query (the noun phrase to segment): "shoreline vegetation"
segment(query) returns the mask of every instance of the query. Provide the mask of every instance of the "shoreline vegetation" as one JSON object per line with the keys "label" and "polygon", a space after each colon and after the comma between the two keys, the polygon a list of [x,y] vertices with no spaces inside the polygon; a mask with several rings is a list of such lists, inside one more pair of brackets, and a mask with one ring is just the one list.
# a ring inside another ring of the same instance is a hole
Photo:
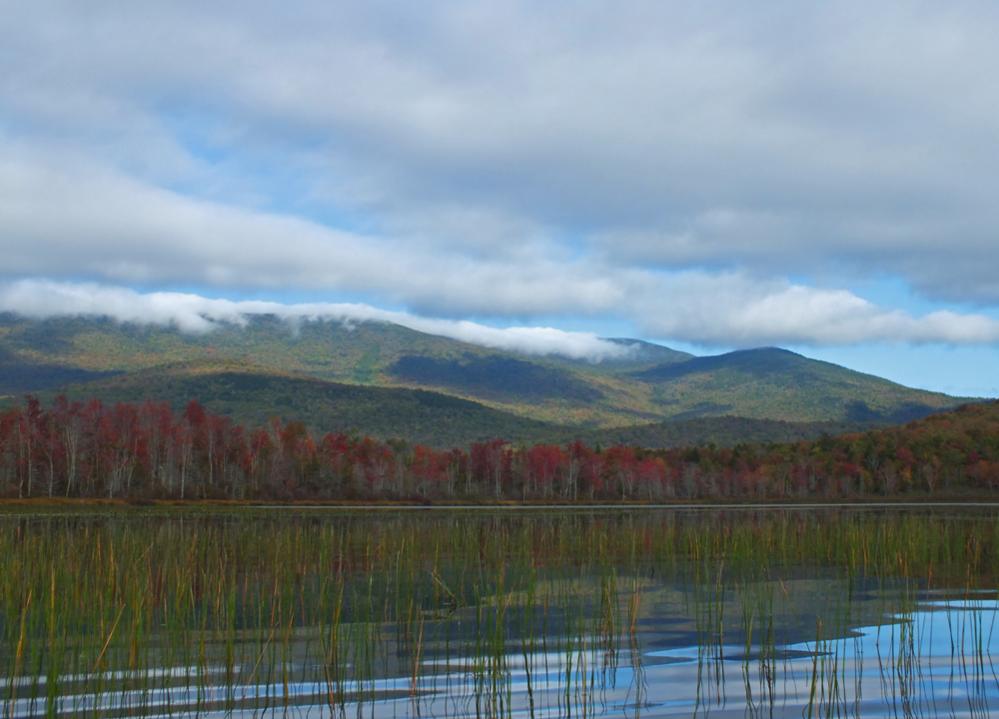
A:
{"label": "shoreline vegetation", "polygon": [[6,515],[0,525],[0,631],[0,709],[5,717],[79,716],[100,717],[176,716],[473,717],[729,716],[748,717],[930,717],[944,714],[985,717],[999,705],[995,677],[999,521],[994,510],[804,512],[590,512],[342,513],[330,517],[304,512],[112,512]]}
{"label": "shoreline vegetation", "polygon": [[727,510],[795,510],[907,508],[961,508],[966,509],[999,507],[999,493],[971,495],[900,495],[885,497],[830,498],[769,500],[741,499],[714,500],[709,499],[654,502],[639,500],[580,500],[572,502],[552,502],[540,500],[494,499],[468,500],[285,500],[241,499],[100,498],[66,498],[62,497],[0,498],[0,512],[18,509],[84,511],[92,509],[173,509],[197,511],[232,510],[315,509],[362,511],[424,510],[481,511],[519,509],[587,511],[605,509],[614,511],[639,510]]}
{"label": "shoreline vegetation", "polygon": [[507,506],[717,504],[988,500],[999,490],[999,402],[969,405],[903,426],[794,443],[705,446],[656,450],[628,446],[513,444],[497,438],[446,451],[407,442],[338,433],[315,436],[303,422],[274,420],[265,426],[244,427],[191,401],[180,414],[164,403],[120,404],[70,401],[60,396],[48,406],[29,396],[21,405],[0,413],[0,501],[7,505],[17,502],[105,502],[113,504],[196,503],[218,505],[288,504],[342,506]]}

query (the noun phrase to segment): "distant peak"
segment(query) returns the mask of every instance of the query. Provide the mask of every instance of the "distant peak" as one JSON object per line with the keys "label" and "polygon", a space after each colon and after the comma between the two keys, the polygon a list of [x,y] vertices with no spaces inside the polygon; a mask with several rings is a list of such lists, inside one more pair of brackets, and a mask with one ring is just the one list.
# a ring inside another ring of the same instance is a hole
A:
{"label": "distant peak", "polygon": [[735,350],[727,354],[733,355],[738,354],[752,354],[765,355],[763,354],[803,357],[803,355],[781,347],[773,346],[766,346],[764,347],[748,348]]}

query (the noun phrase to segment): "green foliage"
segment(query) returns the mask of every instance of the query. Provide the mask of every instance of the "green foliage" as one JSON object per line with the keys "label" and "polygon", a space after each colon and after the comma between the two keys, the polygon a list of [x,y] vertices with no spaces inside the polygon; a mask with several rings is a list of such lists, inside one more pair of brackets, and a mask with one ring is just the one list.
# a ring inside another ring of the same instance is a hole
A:
{"label": "green foliage", "polygon": [[[104,319],[69,318],[32,320],[0,314],[0,396],[36,392],[124,373],[134,379],[95,384],[92,390],[74,387],[71,394],[109,396],[127,389],[129,399],[162,399],[179,402],[196,396],[208,405],[244,420],[287,411],[325,428],[332,423],[320,400],[307,400],[319,385],[258,388],[241,398],[214,396],[225,386],[206,382],[185,389],[185,375],[173,371],[176,365],[217,367],[220,363],[236,371],[280,378],[290,376],[378,388],[429,389],[476,403],[440,421],[433,413],[403,412],[404,423],[366,411],[347,415],[359,430],[381,436],[390,431],[443,444],[479,436],[487,416],[493,423],[491,435],[529,439],[527,431],[541,432],[549,425],[579,434],[599,429],[628,432],[635,426],[715,417],[744,418],[716,424],[716,441],[730,441],[733,427],[751,428],[751,438],[811,436],[811,429],[747,424],[748,420],[780,421],[795,424],[846,423],[850,426],[905,421],[960,404],[960,399],[910,388],[781,350],[765,349],[698,358],[657,345],[624,339],[612,340],[632,349],[625,357],[596,363],[555,357],[532,357],[493,350],[384,323],[347,324],[337,321],[310,321],[293,324],[274,317],[254,317],[243,325],[223,324],[208,334],[185,334],[171,327],[127,325]],[[666,432],[649,428],[633,430],[650,446],[671,445],[678,425],[670,424]],[[348,406],[405,394],[351,397]],[[706,438],[704,423],[691,425],[691,438]],[[471,424],[468,434],[440,423]],[[383,413],[396,411],[390,402]],[[499,414],[484,413],[483,406]]]}
{"label": "green foliage", "polygon": [[67,366],[13,361],[8,363],[0,360],[0,395],[16,395],[102,379],[115,375],[115,372],[97,372]]}
{"label": "green foliage", "polygon": [[467,355],[457,360],[450,360],[410,355],[404,355],[389,368],[391,375],[405,382],[444,389],[450,389],[466,394],[488,398],[514,398],[527,401],[559,398],[570,401],[591,402],[601,398],[603,393],[570,373],[534,362],[497,355],[482,357]]}
{"label": "green foliage", "polygon": [[222,365],[185,366],[127,374],[110,380],[73,386],[67,395],[75,399],[97,398],[107,403],[120,402],[138,403],[151,398],[167,402],[176,410],[182,409],[191,399],[198,399],[211,411],[229,416],[237,422],[251,426],[266,425],[272,418],[300,420],[318,432],[344,432],[384,439],[399,438],[435,446],[456,446],[500,436],[526,442],[538,437],[547,437],[558,432],[554,426],[496,410],[478,403],[436,392],[398,388],[361,386],[323,381],[315,378],[249,371],[245,368]]}
{"label": "green foliage", "polygon": [[[73,399],[139,403],[148,399],[167,402],[177,410],[196,398],[212,411],[223,414],[240,423],[255,426],[276,418],[301,420],[316,432],[347,432],[384,439],[396,438],[437,447],[461,446],[498,437],[517,443],[564,443],[579,439],[589,444],[623,444],[654,448],[666,448],[712,443],[723,447],[745,442],[785,442],[856,431],[872,425],[860,422],[798,423],[737,417],[702,417],[606,428],[583,428],[533,420],[480,403],[433,391],[348,385],[299,376],[283,375],[224,364],[211,364],[155,369],[72,386],[64,393]],[[62,390],[41,393],[50,400]]]}
{"label": "green foliage", "polygon": [[695,358],[686,362],[665,364],[633,374],[634,378],[652,387],[654,400],[672,417],[689,417],[727,414],[751,418],[805,422],[895,423],[914,419],[960,404],[962,400],[938,393],[916,390],[870,375],[852,371],[830,363],[810,359],[789,351],[773,348],[732,352],[716,356]]}
{"label": "green foliage", "polygon": [[577,438],[588,444],[623,445],[651,448],[671,448],[713,444],[722,447],[746,443],[780,443],[814,439],[827,435],[837,435],[866,429],[871,425],[855,422],[795,422],[728,416],[677,419],[656,423],[615,428],[607,428],[577,433]]}

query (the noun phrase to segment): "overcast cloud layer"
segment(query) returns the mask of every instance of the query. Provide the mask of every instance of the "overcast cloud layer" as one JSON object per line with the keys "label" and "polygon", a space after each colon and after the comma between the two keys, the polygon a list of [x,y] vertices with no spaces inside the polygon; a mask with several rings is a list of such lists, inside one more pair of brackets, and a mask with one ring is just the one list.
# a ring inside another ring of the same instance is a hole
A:
{"label": "overcast cloud layer", "polygon": [[[212,298],[247,290],[281,299],[291,292],[354,298],[376,319],[432,322],[440,335],[459,332],[462,317],[477,316],[504,325],[558,320],[626,323],[646,337],[723,346],[772,344],[839,345],[870,342],[999,344],[996,175],[999,162],[999,86],[991,78],[999,64],[999,6],[986,2],[922,3],[675,2],[469,3],[298,2],[293,11],[267,3],[0,2],[0,271],[4,308],[28,312],[100,311],[125,320],[171,321],[192,331],[223,314],[257,310],[168,290],[195,287]],[[545,329],[497,331],[470,323],[467,338],[495,347],[516,340],[525,351],[599,357],[606,347],[592,336]],[[919,300],[918,308],[863,297],[859,285],[898,283]],[[406,307],[410,312],[390,316],[370,306]]]}
{"label": "overcast cloud layer", "polygon": [[[106,317],[128,323],[173,326],[190,333],[210,332],[221,323],[241,324],[254,315],[272,315],[291,320],[333,320],[345,323],[375,321],[395,323],[422,332],[444,336],[479,345],[537,355],[555,355],[597,361],[627,355],[628,347],[601,339],[592,333],[569,332],[547,327],[514,327],[498,328],[464,320],[435,319],[353,303],[304,303],[288,304],[260,301],[234,301],[176,292],[140,293],[128,288],[47,281],[20,280],[0,286],[0,311],[36,318],[76,316]],[[741,281],[736,277],[722,278],[689,276],[671,286],[676,309],[648,327],[648,331],[682,338],[698,338],[738,344],[745,337],[799,344],[803,341],[843,344],[877,340],[964,344],[999,343],[999,322],[983,316],[959,315],[943,311],[920,317],[880,309],[846,292],[820,292],[799,286],[777,285],[761,289],[759,283]],[[717,336],[704,335],[706,323]],[[707,287],[714,288],[709,302]]]}
{"label": "overcast cloud layer", "polygon": [[0,287],[0,311],[38,319],[61,317],[103,317],[130,324],[172,326],[184,332],[200,334],[211,332],[223,323],[242,325],[253,316],[270,315],[292,322],[330,320],[349,325],[360,322],[386,322],[401,325],[417,331],[451,338],[477,345],[534,355],[556,355],[593,361],[626,356],[630,350],[628,346],[598,338],[591,333],[569,332],[547,327],[518,327],[496,328],[472,322],[419,317],[408,313],[387,311],[361,304],[333,303],[308,303],[288,304],[260,301],[237,301],[207,298],[188,293],[160,292],[142,294],[130,289],[89,284],[73,284],[44,281],[18,281]]}

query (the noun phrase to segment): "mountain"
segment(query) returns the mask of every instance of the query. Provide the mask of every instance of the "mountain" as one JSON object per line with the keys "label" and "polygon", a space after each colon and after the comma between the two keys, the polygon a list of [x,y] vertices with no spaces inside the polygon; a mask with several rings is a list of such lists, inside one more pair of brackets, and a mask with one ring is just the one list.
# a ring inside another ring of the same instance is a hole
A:
{"label": "mountain", "polygon": [[114,377],[61,389],[69,398],[84,401],[94,397],[108,403],[120,402],[137,403],[153,398],[170,403],[176,411],[182,410],[190,399],[196,398],[214,412],[227,415],[245,426],[265,426],[273,419],[302,421],[319,431],[366,435],[385,440],[398,438],[439,447],[462,446],[499,437],[516,442],[563,437],[563,428],[500,411],[475,402],[432,391],[344,384],[228,363],[176,365],[122,374]]}
{"label": "mountain", "polygon": [[761,348],[705,357],[697,357],[681,363],[667,363],[633,373],[634,379],[648,384],[668,415],[673,418],[716,415],[732,415],[799,422],[824,421],[899,423],[925,416],[931,412],[958,404],[959,400],[939,394],[914,390],[874,376],[852,371],[831,363],[815,360],[780,348]]}
{"label": "mountain", "polygon": [[132,372],[42,392],[42,399],[51,400],[59,393],[79,402],[97,398],[105,403],[140,403],[149,398],[165,401],[179,413],[192,398],[199,398],[212,411],[226,415],[246,426],[264,426],[273,419],[298,420],[319,431],[366,435],[385,440],[397,438],[441,448],[461,446],[500,437],[517,444],[547,443],[564,444],[578,440],[595,445],[623,444],[662,448],[713,443],[721,447],[746,442],[785,442],[862,430],[868,423],[796,423],[725,416],[696,418],[613,428],[580,428],[537,421],[435,391],[342,384],[302,376],[221,362],[212,364],[174,365]]}
{"label": "mountain", "polygon": [[0,396],[66,391],[75,397],[95,396],[132,401],[149,397],[180,403],[196,397],[209,407],[252,422],[275,414],[304,419],[323,429],[350,429],[385,437],[392,434],[422,441],[500,436],[516,440],[585,436],[592,438],[611,432],[645,439],[649,445],[670,446],[683,437],[704,441],[738,441],[740,432],[759,440],[814,436],[825,431],[905,421],[960,404],[968,400],[910,388],[776,348],[739,351],[711,357],[698,357],[650,343],[622,338],[610,340],[629,349],[622,357],[595,362],[551,356],[541,357],[487,348],[382,322],[346,323],[329,319],[291,323],[271,316],[258,316],[202,334],[185,333],[167,326],[123,324],[107,319],[79,318],[30,319],[0,314]]}

